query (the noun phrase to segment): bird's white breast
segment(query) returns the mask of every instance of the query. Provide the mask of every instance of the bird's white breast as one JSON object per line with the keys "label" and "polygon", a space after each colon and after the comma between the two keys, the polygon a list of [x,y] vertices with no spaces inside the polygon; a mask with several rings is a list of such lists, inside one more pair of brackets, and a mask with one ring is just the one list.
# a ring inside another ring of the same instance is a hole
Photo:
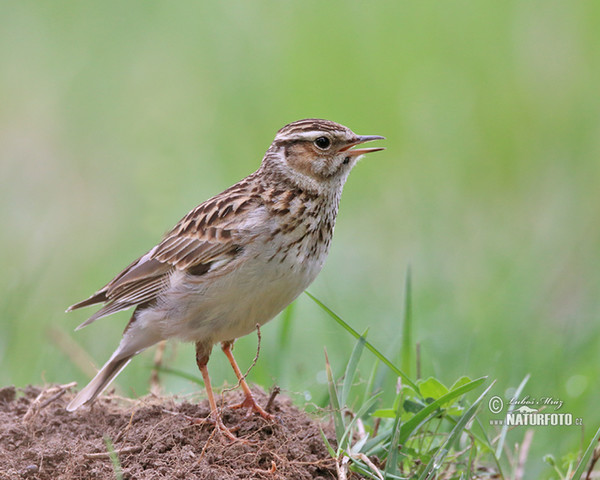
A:
{"label": "bird's white breast", "polygon": [[323,242],[316,231],[318,221],[303,224],[290,232],[273,235],[277,228],[277,222],[265,216],[265,212],[258,211],[248,219],[248,230],[256,234],[254,240],[245,245],[243,252],[226,274],[210,273],[199,278],[177,270],[169,277],[169,285],[154,308],[147,309],[140,317],[140,322],[161,330],[160,335],[164,338],[176,337],[186,341],[214,343],[234,339],[252,332],[258,324],[262,325],[273,318],[306,289],[319,273],[327,256],[330,238]]}

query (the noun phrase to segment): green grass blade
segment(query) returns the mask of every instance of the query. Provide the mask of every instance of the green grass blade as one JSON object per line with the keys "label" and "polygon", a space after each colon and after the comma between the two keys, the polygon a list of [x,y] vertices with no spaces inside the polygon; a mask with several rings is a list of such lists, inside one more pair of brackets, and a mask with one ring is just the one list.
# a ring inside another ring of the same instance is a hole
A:
{"label": "green grass blade", "polygon": [[598,443],[600,436],[600,429],[599,427],[594,436],[588,446],[575,471],[571,480],[580,480],[591,457]]}
{"label": "green grass blade", "polygon": [[[356,459],[352,459],[353,462],[350,468],[351,471],[354,471],[367,478],[375,480],[380,480],[380,477],[373,473],[368,466]],[[407,478],[393,475],[390,475],[385,478],[385,480],[407,480]]]}
{"label": "green grass blade", "polygon": [[388,428],[382,428],[378,435],[368,440],[363,447],[361,451],[368,456],[376,455],[379,456],[382,450],[382,445],[387,442],[389,437],[393,434],[393,426]]}
{"label": "green grass blade", "polygon": [[401,417],[403,410],[401,401],[399,401],[397,407],[396,414],[393,427],[388,456],[386,462],[385,476],[396,475],[398,471],[397,464],[398,451],[400,443],[399,441],[401,432]]}
{"label": "green grass blade", "polygon": [[[419,392],[418,386],[401,370],[397,367],[372,345],[365,339],[365,347],[368,349],[387,366],[408,385],[409,385],[417,392]],[[358,340],[362,336],[330,309],[319,300],[307,291],[303,292],[307,295],[332,318]]]}
{"label": "green grass blade", "polygon": [[470,479],[474,477],[472,471],[474,464],[476,456],[476,451],[475,440],[473,440],[471,444],[471,447],[469,453],[469,458],[467,467],[467,471],[465,477],[466,479]]}
{"label": "green grass blade", "polygon": [[110,437],[106,436],[104,438],[104,442],[106,446],[109,456],[110,460],[112,464],[116,480],[123,480],[123,476],[121,464],[117,454],[115,451],[114,446]]}
{"label": "green grass blade", "polygon": [[[500,458],[505,441],[509,426],[506,421],[502,427],[498,443],[495,454],[496,458],[500,460]],[[530,378],[530,374],[527,374],[522,381],[515,392],[513,396],[515,398],[520,398],[522,391]],[[510,404],[507,413],[511,413],[515,408],[515,404]]]}
{"label": "green grass blade", "polygon": [[342,449],[347,451],[351,450],[350,446],[345,445],[347,438],[349,442],[352,440],[352,429],[356,423],[358,419],[365,415],[368,410],[378,398],[382,394],[378,394],[370,399],[360,408],[346,428],[343,435],[340,440],[338,447],[338,449]]}
{"label": "green grass blade", "polygon": [[[490,440],[485,436],[485,432],[483,432],[483,436],[475,432],[473,428],[464,430],[478,443],[480,448],[484,451],[489,452],[493,452],[494,450],[490,443]],[[460,419],[456,420],[450,416],[448,416],[444,419],[449,422],[454,426],[455,426]],[[475,423],[479,426],[482,425],[479,423]]]}
{"label": "green grass blade", "polygon": [[294,315],[296,302],[292,302],[283,312],[278,322],[279,326],[279,331],[277,337],[277,347],[278,349],[277,354],[278,362],[276,362],[276,369],[273,373],[281,385],[286,385],[289,378],[289,366],[291,362],[289,360],[289,346],[291,342],[292,328],[292,322]]}
{"label": "green grass blade", "polygon": [[319,427],[320,434],[329,453],[332,458],[337,459],[337,456],[335,451],[331,445],[329,441],[325,435],[324,431]]}
{"label": "green grass blade", "polygon": [[[493,453],[490,457],[494,464],[497,470],[498,477],[500,480],[504,480],[505,478],[499,461],[494,454],[494,448],[491,444],[491,440],[487,436],[487,431],[480,422],[479,418],[475,418],[472,428],[463,430],[473,438],[482,451]],[[454,425],[458,422],[448,415],[445,419]],[[474,429],[476,425],[481,433],[476,433]]]}
{"label": "green grass blade", "polygon": [[380,362],[378,359],[376,359],[371,370],[366,386],[363,398],[361,403],[365,403],[372,395],[374,391],[374,384],[376,375]]}
{"label": "green grass blade", "polygon": [[[500,479],[504,480],[505,476],[502,470],[502,467],[499,460],[494,453],[494,449],[492,445],[492,441],[488,438],[486,429],[482,424],[479,418],[476,418],[473,427],[470,432],[474,437],[480,444],[487,451],[492,453],[491,457],[497,469],[498,474]],[[474,427],[477,426],[482,435],[474,434]]]}
{"label": "green grass blade", "polygon": [[358,339],[358,340],[353,350],[346,368],[340,399],[341,406],[347,406],[347,400],[356,372],[359,361],[364,348],[367,331]]}
{"label": "green grass blade", "polygon": [[336,387],[328,357],[326,349],[325,351],[326,369],[329,389],[330,399],[336,434],[336,438],[338,441],[338,451],[340,448],[340,439],[343,437],[345,429],[344,422]]}
{"label": "green grass blade", "polygon": [[402,433],[399,441],[403,445],[411,434],[422,422],[426,420],[429,415],[433,413],[444,404],[478,387],[483,383],[484,383],[487,377],[482,377],[482,378],[474,380],[453,390],[437,399],[414,415],[411,419],[405,422],[402,427]]}
{"label": "green grass blade", "polygon": [[407,269],[405,281],[404,309],[403,328],[402,340],[401,363],[401,370],[409,374],[411,373],[411,365],[413,352],[412,347],[412,289],[411,270],[409,266]]}
{"label": "green grass blade", "polygon": [[171,374],[176,376],[190,381],[199,385],[203,385],[203,382],[201,378],[193,375],[182,370],[175,369],[167,367],[161,366],[155,367],[157,366],[150,366],[149,368],[153,369],[157,369],[157,371],[166,373]]}
{"label": "green grass blade", "polygon": [[291,339],[291,325],[294,312],[295,308],[295,302],[293,302],[285,308],[279,320],[279,324],[280,326],[278,336],[278,343],[280,348],[283,349],[288,347],[290,343]]}
{"label": "green grass blade", "polygon": [[452,446],[459,438],[463,432],[467,424],[475,414],[483,400],[493,386],[495,382],[492,382],[470,407],[456,424],[443,444],[439,447],[438,452],[431,459],[427,466],[419,477],[419,480],[425,480],[429,478],[431,473],[440,468]]}

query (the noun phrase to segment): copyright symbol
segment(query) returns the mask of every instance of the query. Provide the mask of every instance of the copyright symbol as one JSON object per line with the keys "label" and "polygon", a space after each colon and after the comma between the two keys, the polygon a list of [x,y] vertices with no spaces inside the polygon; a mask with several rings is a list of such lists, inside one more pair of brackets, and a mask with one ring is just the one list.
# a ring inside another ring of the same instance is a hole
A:
{"label": "copyright symbol", "polygon": [[488,405],[489,409],[492,413],[497,414],[501,412],[504,406],[502,398],[498,396],[494,396],[490,398]]}

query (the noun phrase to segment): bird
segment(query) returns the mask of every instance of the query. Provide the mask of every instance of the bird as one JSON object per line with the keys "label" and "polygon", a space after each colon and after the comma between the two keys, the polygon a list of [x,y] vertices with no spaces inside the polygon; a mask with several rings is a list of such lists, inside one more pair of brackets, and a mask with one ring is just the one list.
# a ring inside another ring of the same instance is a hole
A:
{"label": "bird", "polygon": [[258,170],[190,211],[148,252],[133,262],[103,287],[88,298],[69,307],[66,312],[93,305],[103,304],[100,309],[75,329],[80,329],[103,317],[135,307],[117,348],[95,377],[68,403],[67,410],[74,411],[83,405],[92,403],[137,354],[159,342],[172,338],[195,343],[196,362],[203,379],[209,402],[211,423],[231,440],[238,439],[224,423],[215,401],[207,367],[212,348],[218,342],[231,365],[244,392],[244,400],[238,405],[267,419],[274,419],[255,400],[233,356],[232,349],[235,340],[250,333],[272,319],[300,295],[315,279],[322,268],[329,251],[343,187],[352,169],[364,154],[380,151],[382,147],[354,148],[366,142],[385,139],[378,135],[357,135],[347,127],[328,120],[311,118],[295,121],[280,129],[265,154]]}

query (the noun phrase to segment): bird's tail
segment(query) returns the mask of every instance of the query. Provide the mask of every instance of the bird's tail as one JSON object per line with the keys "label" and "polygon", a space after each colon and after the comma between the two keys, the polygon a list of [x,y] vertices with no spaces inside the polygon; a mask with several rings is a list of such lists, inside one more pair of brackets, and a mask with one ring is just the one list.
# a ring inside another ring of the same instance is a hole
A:
{"label": "bird's tail", "polygon": [[85,388],[83,388],[67,406],[67,411],[74,411],[83,405],[91,402],[99,396],[109,385],[112,381],[126,366],[135,354],[133,354],[123,357],[118,357],[115,355],[107,362]]}
{"label": "bird's tail", "polygon": [[159,328],[156,328],[157,322],[149,322],[144,320],[141,307],[139,305],[134,312],[130,321],[125,331],[119,346],[110,358],[86,387],[83,388],[67,406],[67,411],[73,411],[85,404],[89,404],[101,394],[109,385],[113,380],[126,366],[133,357],[147,348],[164,339]]}

